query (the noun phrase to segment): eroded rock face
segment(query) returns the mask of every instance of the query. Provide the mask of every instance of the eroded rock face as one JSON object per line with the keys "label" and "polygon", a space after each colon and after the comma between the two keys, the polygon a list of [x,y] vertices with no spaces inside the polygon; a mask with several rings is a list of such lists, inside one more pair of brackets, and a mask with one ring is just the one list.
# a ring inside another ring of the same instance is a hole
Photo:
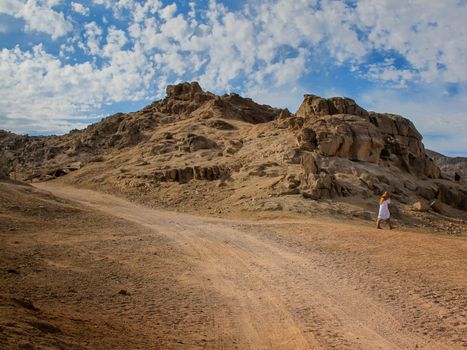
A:
{"label": "eroded rock face", "polygon": [[401,167],[419,176],[426,176],[430,178],[436,179],[440,177],[440,170],[426,153],[422,141],[422,137],[411,121],[398,115],[390,114],[383,114],[370,112],[369,117],[371,122],[377,127],[381,134],[384,141],[384,147],[381,158],[384,160],[391,160]]}
{"label": "eroded rock face", "polygon": [[342,190],[340,185],[336,179],[334,175],[321,172],[320,174],[311,174],[305,175],[302,181],[301,192],[303,197],[316,200],[320,199],[331,198],[337,196],[341,196]]}
{"label": "eroded rock face", "polygon": [[313,130],[316,134],[317,146],[321,154],[325,156],[346,158],[355,161],[378,162],[383,145],[383,141],[381,135],[375,127],[375,126],[358,116],[346,115],[335,115],[331,116],[324,116],[317,119],[306,121],[305,125]]}
{"label": "eroded rock face", "polygon": [[214,166],[198,166],[181,168],[177,168],[159,171],[155,172],[154,177],[157,181],[166,182],[173,182],[186,183],[193,179],[196,180],[214,181],[215,180],[228,178],[230,174],[230,170],[224,166],[212,165]]}
{"label": "eroded rock face", "polygon": [[204,149],[209,149],[218,148],[218,147],[217,143],[211,140],[204,136],[200,135],[188,134],[184,142],[184,147],[187,151],[194,152]]}
{"label": "eroded rock face", "polygon": [[405,170],[418,176],[425,176],[435,179],[440,177],[440,170],[426,154],[422,142],[422,137],[413,124],[407,119],[397,115],[368,112],[356,104],[351,98],[336,98],[326,99],[313,95],[305,95],[304,100],[296,113],[296,120],[287,122],[295,129],[300,128],[301,132],[297,138],[298,145],[305,150],[313,150],[315,146],[321,155],[329,157],[338,157],[358,161],[377,163],[388,161]]}

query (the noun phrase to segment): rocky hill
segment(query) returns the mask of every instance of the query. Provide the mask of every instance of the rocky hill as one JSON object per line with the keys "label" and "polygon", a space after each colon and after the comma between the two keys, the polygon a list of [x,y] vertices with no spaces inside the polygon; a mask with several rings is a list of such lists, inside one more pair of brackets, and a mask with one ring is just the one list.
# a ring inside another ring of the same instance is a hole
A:
{"label": "rocky hill", "polygon": [[426,150],[427,155],[433,159],[436,164],[440,169],[442,173],[443,178],[454,179],[454,175],[457,171],[461,178],[460,181],[464,181],[467,176],[467,157],[450,157],[446,156],[434,151],[430,150]]}
{"label": "rocky hill", "polygon": [[446,178],[422,145],[422,137],[410,121],[398,115],[368,112],[351,99],[338,97],[327,99],[307,94],[296,113],[259,104],[236,94],[216,95],[202,90],[197,82],[168,86],[167,97],[133,113],[113,115],[82,130],[74,130],[64,136],[23,136],[4,131],[0,131],[0,155],[5,173],[22,180],[35,181],[55,179],[72,184],[118,194],[149,205],[187,211],[224,215],[240,213],[260,213],[265,216],[286,215],[345,215],[369,220],[375,217],[378,195],[385,191],[392,192],[394,199],[393,214],[402,221],[413,224],[426,222],[427,211],[433,209],[442,214],[465,219],[467,207],[467,188],[463,182],[456,182]]}

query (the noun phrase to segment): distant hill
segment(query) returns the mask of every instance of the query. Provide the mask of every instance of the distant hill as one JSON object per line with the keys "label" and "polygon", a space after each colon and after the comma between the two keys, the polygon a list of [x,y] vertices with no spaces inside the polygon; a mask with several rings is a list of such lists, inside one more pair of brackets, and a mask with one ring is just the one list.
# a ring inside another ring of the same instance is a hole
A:
{"label": "distant hill", "polygon": [[435,162],[442,172],[444,177],[452,179],[455,172],[458,172],[464,180],[467,176],[467,157],[450,157],[446,156],[434,151],[426,149],[427,155],[431,157]]}

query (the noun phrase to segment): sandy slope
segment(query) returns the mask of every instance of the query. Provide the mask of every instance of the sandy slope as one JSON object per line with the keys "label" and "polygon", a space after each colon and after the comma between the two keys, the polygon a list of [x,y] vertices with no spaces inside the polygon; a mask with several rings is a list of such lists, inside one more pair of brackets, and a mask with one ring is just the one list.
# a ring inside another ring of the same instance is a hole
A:
{"label": "sandy slope", "polygon": [[[0,298],[3,314],[0,331],[4,348],[15,348],[19,341],[24,347],[35,345],[71,348],[246,349],[460,349],[467,347],[467,291],[467,240],[399,231],[379,231],[372,228],[323,220],[276,220],[267,222],[213,219],[145,208],[112,196],[43,182],[36,187],[80,204],[82,208],[93,209],[92,220],[82,219],[77,230],[62,235],[60,228],[21,235],[2,233],[2,268],[9,264],[20,271],[19,275],[2,273],[0,282],[6,287]],[[39,310],[19,310],[12,298],[29,298]],[[105,227],[95,226],[100,217],[107,219]]]}

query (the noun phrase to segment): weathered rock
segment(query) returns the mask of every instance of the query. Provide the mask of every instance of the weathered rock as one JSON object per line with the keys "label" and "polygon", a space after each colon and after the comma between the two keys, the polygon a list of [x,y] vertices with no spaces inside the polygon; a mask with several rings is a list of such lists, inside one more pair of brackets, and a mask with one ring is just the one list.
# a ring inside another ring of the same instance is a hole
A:
{"label": "weathered rock", "polygon": [[39,309],[35,306],[31,300],[27,299],[19,298],[14,298],[13,296],[12,301],[21,306],[29,310],[35,311],[39,311]]}
{"label": "weathered rock", "polygon": [[331,116],[323,116],[318,119],[310,119],[304,124],[313,130],[316,135],[316,142],[320,153],[325,156],[332,157],[339,157],[357,161],[365,161],[375,163],[379,161],[381,151],[383,148],[383,141],[380,134],[375,126],[358,116],[344,115],[335,115]]}
{"label": "weathered rock", "polygon": [[449,210],[446,204],[443,203],[439,200],[435,200],[430,203],[431,210],[432,209],[437,212],[444,215],[449,215]]}
{"label": "weathered rock", "polygon": [[319,166],[316,159],[316,155],[312,153],[306,152],[302,155],[301,160],[301,164],[304,170],[306,175],[313,174],[318,174],[320,171]]}
{"label": "weathered rock", "polygon": [[176,169],[169,169],[155,172],[154,177],[157,181],[166,182],[173,182],[186,183],[193,179],[198,180],[205,180],[210,181],[229,178],[230,172],[228,168],[221,166],[214,165],[212,166],[200,166],[188,167]]}
{"label": "weathered rock", "polygon": [[63,169],[57,169],[55,170],[54,170],[47,175],[49,175],[53,177],[60,177],[68,174],[68,172]]}
{"label": "weathered rock", "polygon": [[368,188],[368,189],[373,191],[374,190],[377,188],[375,184],[376,180],[377,179],[373,177],[367,172],[365,172],[361,174],[359,178]]}
{"label": "weathered rock", "polygon": [[176,151],[178,147],[177,146],[177,145],[171,142],[167,143],[164,143],[156,145],[153,148],[152,146],[151,152],[152,154],[157,155],[169,153]]}
{"label": "weathered rock", "polygon": [[426,212],[430,210],[430,206],[427,202],[423,201],[417,201],[412,205],[412,209],[416,211],[422,212]]}
{"label": "weathered rock", "polygon": [[189,134],[186,138],[184,142],[187,148],[190,152],[195,152],[202,149],[209,149],[218,148],[218,147],[217,143],[211,140],[204,136],[199,135]]}
{"label": "weathered rock", "polygon": [[298,179],[294,176],[296,175],[287,175],[285,179],[285,187],[288,189],[294,189],[300,186],[301,182],[302,181]]}
{"label": "weathered rock", "polygon": [[222,120],[217,119],[215,120],[210,120],[206,122],[206,126],[207,125],[213,128],[221,130],[235,130],[236,128],[232,125]]}
{"label": "weathered rock", "polygon": [[178,170],[178,182],[182,183],[186,183],[190,181],[190,180],[194,178],[194,169],[191,167],[186,167],[186,168]]}
{"label": "weathered rock", "polygon": [[467,210],[467,191],[462,190],[459,186],[452,185],[448,185],[445,183],[438,183],[438,191],[437,198],[443,202],[455,208],[463,210]]}
{"label": "weathered rock", "polygon": [[314,95],[304,95],[304,100],[296,113],[297,117],[307,118],[338,114],[348,114],[366,117],[368,112],[356,104],[354,100],[347,98],[336,97],[327,99]]}
{"label": "weathered rock", "polygon": [[[422,137],[413,124],[407,119],[397,115],[368,112],[356,104],[353,100],[346,98],[336,98],[326,99],[313,95],[305,95],[304,100],[296,113],[296,122],[293,117],[289,122],[293,129],[298,127],[304,130],[312,129],[316,136],[316,142],[305,142],[310,138],[306,132],[298,136],[298,144],[305,149],[312,149],[315,144],[323,156],[346,158],[355,161],[361,161],[377,163],[381,160],[386,161],[393,161],[399,167],[418,176],[425,176],[435,179],[440,177],[440,170],[426,154],[422,142]],[[303,123],[297,122],[302,119]]]}
{"label": "weathered rock", "polygon": [[429,201],[430,201],[436,198],[438,191],[439,193],[438,186],[435,184],[429,184],[431,185],[425,184],[420,184],[417,188],[416,193],[423,198]]}
{"label": "weathered rock", "polygon": [[277,117],[279,119],[288,119],[293,117],[293,115],[287,108],[282,110],[281,111]]}
{"label": "weathered rock", "polygon": [[319,175],[314,174],[310,174],[304,177],[302,181],[301,191],[302,195],[306,198],[315,199],[330,198],[341,195],[341,187],[338,183],[333,175],[324,173],[320,173]]}
{"label": "weathered rock", "polygon": [[191,114],[194,117],[198,117],[203,119],[216,118],[238,120],[249,123],[255,124],[269,122],[274,120],[278,117],[282,110],[270,107],[271,106],[257,104],[251,99],[242,97],[237,94],[232,93],[221,96],[217,96],[205,103],[197,109]]}
{"label": "weathered rock", "polygon": [[240,140],[229,140],[229,144],[226,149],[225,151],[229,154],[233,154],[232,155],[238,152],[243,146],[243,142]]}
{"label": "weathered rock", "polygon": [[215,95],[203,91],[197,82],[193,82],[189,83],[183,83],[175,85],[169,85],[167,88],[167,96],[164,100],[158,101],[146,108],[154,113],[157,112],[172,115],[188,115],[200,107],[206,102],[214,99]]}
{"label": "weathered rock", "polygon": [[383,114],[370,112],[370,121],[377,126],[379,131],[383,134],[384,146],[381,158],[385,160],[391,159],[396,162],[398,166],[419,176],[425,176],[435,179],[440,177],[440,171],[431,158],[426,155],[424,147],[422,143],[422,137],[411,121],[398,115],[390,114]]}
{"label": "weathered rock", "polygon": [[167,97],[170,98],[186,99],[190,99],[195,95],[200,93],[204,93],[198,82],[192,82],[190,83],[183,83],[175,85],[168,85],[167,90],[166,88]]}
{"label": "weathered rock", "polygon": [[281,204],[277,202],[271,201],[265,201],[267,202],[263,202],[258,209],[266,211],[279,211],[283,209]]}
{"label": "weathered rock", "polygon": [[316,133],[310,128],[303,128],[297,137],[297,142],[300,148],[306,151],[314,151],[318,146],[317,140],[316,137]]}
{"label": "weathered rock", "polygon": [[35,328],[43,333],[50,334],[56,333],[60,333],[62,332],[61,329],[53,325],[46,322],[42,322],[31,321],[27,322],[34,328]]}

